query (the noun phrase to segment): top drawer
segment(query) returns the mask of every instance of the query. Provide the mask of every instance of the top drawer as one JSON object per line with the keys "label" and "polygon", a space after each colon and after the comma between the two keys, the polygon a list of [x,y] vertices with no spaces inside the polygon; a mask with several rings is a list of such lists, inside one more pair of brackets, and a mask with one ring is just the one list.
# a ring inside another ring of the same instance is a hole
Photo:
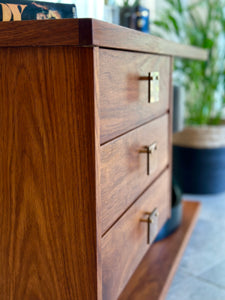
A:
{"label": "top drawer", "polygon": [[[120,135],[125,132],[138,126],[166,112],[169,108],[169,85],[170,61],[169,57],[146,54],[112,50],[100,49],[99,54],[99,66],[100,70],[99,74],[100,102],[100,142],[103,143]],[[159,95],[159,102],[148,103],[149,93],[151,90]],[[157,89],[157,79],[154,83],[151,79],[149,85],[148,74],[153,72],[158,72],[159,76],[159,84]]]}

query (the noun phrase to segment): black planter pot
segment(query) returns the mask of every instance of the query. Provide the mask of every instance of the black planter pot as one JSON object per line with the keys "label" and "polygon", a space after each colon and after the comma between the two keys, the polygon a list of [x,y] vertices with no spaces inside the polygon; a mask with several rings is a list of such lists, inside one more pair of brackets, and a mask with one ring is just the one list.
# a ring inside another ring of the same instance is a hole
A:
{"label": "black planter pot", "polygon": [[213,194],[223,192],[225,191],[225,147],[216,148],[208,149],[201,149],[186,147],[177,146],[173,146],[173,175],[177,183],[180,187],[183,193],[194,194]]}

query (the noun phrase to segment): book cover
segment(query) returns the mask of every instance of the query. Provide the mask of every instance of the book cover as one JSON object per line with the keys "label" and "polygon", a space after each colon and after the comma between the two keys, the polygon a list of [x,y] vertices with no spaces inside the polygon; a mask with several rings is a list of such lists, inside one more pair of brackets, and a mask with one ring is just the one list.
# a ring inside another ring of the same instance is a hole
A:
{"label": "book cover", "polygon": [[10,21],[33,20],[54,19],[73,18],[77,18],[76,4],[66,4],[46,2],[36,1],[4,0],[0,0],[0,21]]}

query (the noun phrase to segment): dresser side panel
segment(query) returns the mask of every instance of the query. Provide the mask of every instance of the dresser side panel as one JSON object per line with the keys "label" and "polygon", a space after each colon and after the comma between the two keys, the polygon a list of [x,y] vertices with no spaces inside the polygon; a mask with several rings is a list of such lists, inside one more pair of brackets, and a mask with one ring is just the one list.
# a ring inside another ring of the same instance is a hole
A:
{"label": "dresser side panel", "polygon": [[95,139],[93,60],[93,49],[68,47],[29,47],[25,48],[0,48],[0,121],[1,125],[0,152],[0,261],[1,270],[0,283],[0,300],[70,300],[97,299],[96,206]]}

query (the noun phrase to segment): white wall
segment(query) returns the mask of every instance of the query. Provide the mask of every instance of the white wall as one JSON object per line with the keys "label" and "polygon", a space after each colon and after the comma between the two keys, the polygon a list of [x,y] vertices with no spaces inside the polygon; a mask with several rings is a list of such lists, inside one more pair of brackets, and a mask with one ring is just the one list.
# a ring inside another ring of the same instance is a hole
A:
{"label": "white wall", "polygon": [[93,1],[87,0],[76,0],[75,3],[77,7],[77,9],[78,17],[80,18],[91,17],[89,18],[103,19],[104,5],[104,0],[91,0]]}
{"label": "white wall", "polygon": [[104,0],[37,0],[40,1],[54,2],[61,3],[75,3],[77,7],[77,13],[79,18],[86,18],[91,17],[89,18],[103,19],[104,5]]}

